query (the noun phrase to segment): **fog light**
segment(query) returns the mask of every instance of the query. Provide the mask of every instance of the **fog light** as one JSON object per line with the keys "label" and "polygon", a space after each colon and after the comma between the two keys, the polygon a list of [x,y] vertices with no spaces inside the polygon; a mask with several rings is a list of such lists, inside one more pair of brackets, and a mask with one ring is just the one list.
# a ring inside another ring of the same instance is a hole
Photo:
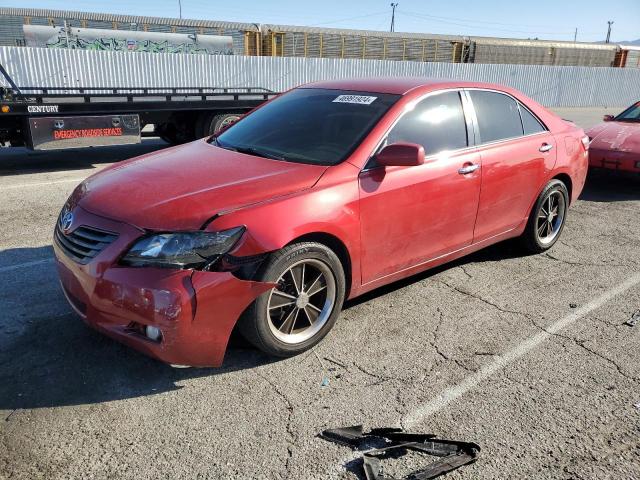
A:
{"label": "fog light", "polygon": [[7,105],[2,105],[1,110],[4,113],[8,113],[10,111],[10,107]]}
{"label": "fog light", "polygon": [[147,337],[148,338],[153,341],[157,342],[161,340],[162,336],[160,329],[154,326],[146,326],[145,329],[145,333]]}

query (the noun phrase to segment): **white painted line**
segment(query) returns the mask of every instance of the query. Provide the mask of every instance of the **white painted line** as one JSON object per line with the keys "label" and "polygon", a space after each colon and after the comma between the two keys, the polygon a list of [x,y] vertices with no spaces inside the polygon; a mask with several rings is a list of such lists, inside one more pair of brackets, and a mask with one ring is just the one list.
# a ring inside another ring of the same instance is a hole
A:
{"label": "white painted line", "polygon": [[3,267],[0,267],[0,273],[2,273],[23,268],[26,268],[47,263],[51,263],[55,260],[52,258],[48,258],[46,259],[40,260],[22,263]]}
{"label": "white painted line", "polygon": [[592,300],[583,306],[549,326],[543,331],[523,341],[500,356],[494,361],[480,368],[475,374],[471,375],[455,386],[445,390],[432,400],[419,406],[405,416],[403,424],[407,429],[419,424],[427,417],[437,412],[479,385],[483,381],[487,379],[513,362],[519,359],[537,347],[554,334],[564,329],[606,303],[615,297],[640,283],[640,272],[625,281]]}
{"label": "white painted line", "polygon": [[51,181],[47,182],[41,182],[27,183],[11,185],[4,185],[0,188],[4,189],[2,190],[17,189],[35,187],[53,185],[67,183],[73,183],[71,182],[79,183],[86,179],[86,177],[79,178],[72,178],[68,179]]}

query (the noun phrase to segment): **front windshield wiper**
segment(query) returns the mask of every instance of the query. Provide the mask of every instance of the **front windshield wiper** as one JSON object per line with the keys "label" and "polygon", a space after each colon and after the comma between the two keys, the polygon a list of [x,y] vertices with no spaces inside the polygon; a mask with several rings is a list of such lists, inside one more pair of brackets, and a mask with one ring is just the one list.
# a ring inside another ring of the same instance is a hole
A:
{"label": "front windshield wiper", "polygon": [[258,147],[250,146],[234,146],[222,144],[214,138],[215,145],[228,150],[235,151],[241,153],[248,154],[265,158],[279,160],[287,160],[283,156],[263,150]]}
{"label": "front windshield wiper", "polygon": [[280,160],[285,160],[285,157],[269,152],[263,150],[255,147],[243,146],[234,147],[237,152],[242,153],[258,156],[271,159]]}

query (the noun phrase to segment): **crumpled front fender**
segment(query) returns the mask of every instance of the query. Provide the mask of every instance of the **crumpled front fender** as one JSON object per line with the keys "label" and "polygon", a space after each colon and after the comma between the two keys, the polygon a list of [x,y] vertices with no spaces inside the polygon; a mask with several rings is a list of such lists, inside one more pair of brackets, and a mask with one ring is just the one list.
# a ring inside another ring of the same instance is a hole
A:
{"label": "crumpled front fender", "polygon": [[273,283],[251,281],[239,279],[229,272],[215,272],[195,271],[192,276],[192,282],[196,295],[196,311],[193,321],[192,335],[190,341],[193,352],[199,352],[195,361],[188,364],[195,366],[212,366],[217,367],[222,364],[230,336],[237,321],[246,308],[260,295],[274,287]]}

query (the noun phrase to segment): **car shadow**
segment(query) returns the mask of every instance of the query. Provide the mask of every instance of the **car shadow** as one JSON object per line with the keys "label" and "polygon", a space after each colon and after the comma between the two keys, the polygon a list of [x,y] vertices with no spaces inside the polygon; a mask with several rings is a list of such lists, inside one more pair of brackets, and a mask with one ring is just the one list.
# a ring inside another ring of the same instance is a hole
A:
{"label": "car shadow", "polygon": [[90,148],[43,151],[33,151],[22,147],[2,148],[2,155],[0,159],[0,175],[17,175],[83,169],[93,166],[120,161],[168,147],[170,145],[158,138],[143,138],[142,143],[133,145],[109,146]]}
{"label": "car shadow", "polygon": [[239,370],[245,370],[268,364],[275,361],[257,350],[242,344],[241,340],[232,341],[222,368],[175,368],[152,359],[107,338],[85,326],[74,313],[54,318],[41,317],[23,332],[19,339],[11,344],[0,356],[0,362],[3,366],[0,375],[0,409],[11,410],[92,404],[159,394],[181,389],[180,383],[186,380],[223,374]]}
{"label": "car shadow", "polygon": [[640,200],[640,175],[631,173],[618,172],[613,170],[601,169],[590,169],[585,186],[580,196],[580,200],[596,202],[610,202],[623,201]]}
{"label": "car shadow", "polygon": [[470,263],[493,262],[510,259],[531,256],[532,254],[524,250],[517,239],[509,239],[487,247],[483,249],[447,263],[413,275],[404,279],[396,281],[390,284],[379,287],[356,298],[345,302],[344,309],[351,308],[374,299],[396,291],[418,282],[419,282],[444,271]]}
{"label": "car shadow", "polygon": [[[180,389],[183,381],[196,378],[214,376],[257,367],[280,361],[255,349],[234,332],[222,366],[218,368],[175,368],[145,356],[90,329],[70,310],[59,287],[51,246],[36,248],[22,248],[0,251],[0,310],[4,315],[0,327],[0,409],[11,410],[90,404],[165,393]],[[446,270],[469,262],[497,261],[524,255],[515,241],[505,241],[458,260],[377,289],[346,303],[345,309],[382,296]]]}

